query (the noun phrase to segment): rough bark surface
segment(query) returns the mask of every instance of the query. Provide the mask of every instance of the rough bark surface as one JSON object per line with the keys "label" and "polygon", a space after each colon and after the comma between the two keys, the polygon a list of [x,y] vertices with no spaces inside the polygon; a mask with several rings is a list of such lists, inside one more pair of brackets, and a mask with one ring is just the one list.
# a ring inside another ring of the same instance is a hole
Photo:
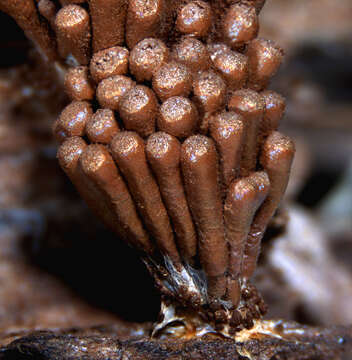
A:
{"label": "rough bark surface", "polygon": [[49,332],[35,332],[15,340],[7,346],[0,349],[0,359],[29,359],[72,360],[85,359],[98,360],[107,359],[114,360],[141,359],[146,360],[169,359],[195,359],[204,360],[217,359],[230,360],[245,359],[262,360],[297,359],[306,360],[342,359],[342,353],[351,348],[352,340],[352,333],[351,329],[340,327],[324,329],[301,327],[299,332],[295,323],[285,323],[282,328],[293,329],[288,337],[286,332],[285,340],[268,336],[261,336],[240,342],[211,335],[186,341],[173,339],[169,340],[151,339],[146,335],[148,328],[138,327],[127,328],[116,326],[76,330]]}

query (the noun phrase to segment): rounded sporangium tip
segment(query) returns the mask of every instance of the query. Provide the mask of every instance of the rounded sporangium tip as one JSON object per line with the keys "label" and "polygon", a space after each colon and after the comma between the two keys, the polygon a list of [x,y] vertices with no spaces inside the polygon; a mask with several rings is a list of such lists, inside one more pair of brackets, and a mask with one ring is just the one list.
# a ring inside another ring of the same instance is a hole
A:
{"label": "rounded sporangium tip", "polygon": [[169,55],[169,51],[165,44],[161,40],[154,38],[146,38],[138,43],[131,51],[130,56],[130,60],[129,67],[131,72],[135,77],[137,81],[151,80],[153,75],[168,59]]}
{"label": "rounded sporangium tip", "polygon": [[193,90],[195,97],[201,108],[205,112],[213,112],[217,110],[222,107],[225,101],[226,95],[226,84],[224,80],[217,74],[213,71],[203,71],[196,76],[193,83]]}
{"label": "rounded sporangium tip", "polygon": [[[291,138],[276,131],[273,131],[268,137],[264,143],[262,150],[262,153],[260,161],[264,168],[270,169],[272,165],[279,170],[280,164],[288,163],[290,168],[293,157],[295,151],[295,147],[294,143]],[[286,165],[283,169],[286,169]]]}
{"label": "rounded sporangium tip", "polygon": [[280,66],[284,55],[283,50],[274,42],[270,40],[262,39],[255,39],[248,44],[246,53],[248,57],[249,61],[249,82],[248,86],[253,89],[258,91],[266,87],[271,77],[276,73]]}
{"label": "rounded sporangium tip", "polygon": [[213,65],[217,71],[221,72],[220,73],[226,81],[228,86],[232,89],[238,89],[242,88],[245,84],[247,80],[248,74],[248,57],[238,52],[232,51],[228,48],[218,48],[213,49],[212,58]]}
{"label": "rounded sporangium tip", "polygon": [[80,157],[87,145],[85,141],[80,137],[71,137],[65,140],[61,145],[58,150],[57,157],[60,165],[66,173],[70,174],[70,172],[73,172],[77,164]]}
{"label": "rounded sporangium tip", "polygon": [[185,37],[177,44],[175,46],[172,53],[173,58],[178,62],[183,64],[187,66],[194,72],[201,70],[207,69],[209,66],[209,55],[206,46],[199,40],[195,38],[191,37]]}
{"label": "rounded sporangium tip", "polygon": [[122,75],[128,73],[128,66],[129,50],[123,47],[118,46],[102,50],[94,54],[90,62],[90,72],[93,79],[97,84],[102,80],[111,76],[118,75]]}
{"label": "rounded sporangium tip", "polygon": [[80,162],[82,166],[83,171],[87,174],[91,175],[98,174],[100,170],[110,166],[112,172],[113,171],[114,165],[112,161],[111,157],[109,153],[105,147],[99,144],[89,144],[86,148],[80,158]]}
{"label": "rounded sporangium tip", "polygon": [[[208,329],[226,336],[253,326],[253,319],[258,319],[265,312],[264,303],[248,282],[256,267],[262,237],[281,200],[285,190],[294,150],[291,140],[275,132],[285,109],[284,99],[276,92],[265,90],[268,82],[279,66],[283,54],[281,49],[271,41],[256,38],[259,30],[258,14],[265,0],[22,0],[31,6],[31,13],[23,11],[22,18],[53,30],[49,35],[61,58],[61,65],[67,64],[65,87],[72,102],[64,109],[54,125],[54,133],[60,144],[58,155],[60,164],[87,203],[118,236],[140,251],[164,298],[163,306],[175,306],[175,318],[185,312],[192,320],[184,319],[187,331],[196,323],[195,334]],[[171,319],[167,314],[163,317],[161,327]],[[7,3],[21,3],[17,8],[24,8],[20,0],[12,0]]]}
{"label": "rounded sporangium tip", "polygon": [[59,32],[61,30],[74,29],[82,26],[89,21],[89,15],[87,11],[83,7],[73,4],[69,4],[61,8],[57,15],[56,20],[56,26]]}
{"label": "rounded sporangium tip", "polygon": [[266,90],[261,93],[265,103],[265,109],[262,127],[262,132],[268,135],[270,131],[277,130],[280,122],[285,112],[286,105],[284,97],[279,94],[275,92],[270,90]]}
{"label": "rounded sporangium tip", "polygon": [[208,293],[210,297],[215,298],[224,294],[226,288],[226,284],[224,274],[226,270],[228,261],[227,249],[224,237],[221,196],[218,181],[218,158],[216,149],[213,140],[206,136],[200,135],[195,135],[186,139],[183,143],[181,149],[181,163],[184,182],[189,206],[198,231],[199,239],[199,249],[200,261],[207,276],[208,286]]}
{"label": "rounded sporangium tip", "polygon": [[69,69],[66,74],[64,83],[66,92],[71,100],[92,100],[95,95],[95,87],[89,76],[89,72],[87,66],[80,66],[74,67]]}
{"label": "rounded sporangium tip", "polygon": [[[178,248],[185,263],[191,266],[194,264],[194,258],[197,252],[197,240],[194,227],[184,191],[181,171],[180,166],[180,155],[181,145],[177,138],[164,132],[159,131],[148,137],[146,148],[146,154],[149,163],[157,180],[162,197],[172,223],[176,235]],[[195,301],[200,302],[199,296],[192,293],[194,300],[192,303],[196,307]],[[185,292],[187,301],[191,301],[189,292]]]}
{"label": "rounded sporangium tip", "polygon": [[109,109],[99,109],[91,116],[86,125],[86,133],[88,137],[91,142],[96,143],[109,144],[115,135],[119,132],[119,128],[117,123],[115,119],[114,112]]}
{"label": "rounded sporangium tip", "polygon": [[148,156],[148,160],[153,164],[161,161],[165,164],[170,165],[167,163],[171,162],[179,163],[180,151],[180,144],[177,139],[173,136],[165,132],[159,131],[149,136],[146,147],[146,151]]}
{"label": "rounded sporangium tip", "polygon": [[90,17],[87,11],[81,6],[74,4],[70,4],[60,9],[57,14],[55,20],[55,26],[57,38],[58,48],[61,57],[65,58],[71,54],[79,64],[85,65],[89,63],[90,53],[90,41],[91,37],[90,28]]}
{"label": "rounded sporangium tip", "polygon": [[164,4],[164,0],[129,0],[127,15],[126,34],[126,42],[129,48],[133,47],[141,40],[149,37],[153,37],[157,35],[159,31],[160,27],[160,23],[163,15],[162,12]]}
{"label": "rounded sporangium tip", "polygon": [[118,110],[120,101],[124,94],[130,90],[135,85],[132,79],[126,76],[122,75],[116,75],[111,77],[104,79],[98,84],[96,93],[97,99],[99,103],[103,108],[107,108],[113,110]]}
{"label": "rounded sporangium tip", "polygon": [[201,37],[206,35],[210,28],[212,21],[212,11],[210,6],[207,2],[201,1],[192,1],[183,7],[180,11],[177,17],[176,24],[177,29],[182,33],[187,34],[192,34]]}
{"label": "rounded sporangium tip", "polygon": [[144,154],[144,144],[142,138],[136,133],[132,131],[122,131],[116,135],[113,139],[111,143],[111,149],[113,154],[118,158],[127,157],[132,154]]}
{"label": "rounded sporangium tip", "polygon": [[183,138],[191,135],[195,129],[197,123],[198,117],[198,113],[195,106],[188,98],[177,96],[168,99],[161,105],[159,115],[157,121],[158,129],[165,132],[180,138]]}
{"label": "rounded sporangium tip", "polygon": [[186,96],[190,93],[192,85],[192,77],[190,72],[187,67],[181,64],[175,62],[171,62],[163,65],[159,68],[153,77],[152,86],[153,84],[153,89],[159,98],[163,101],[170,97],[175,96]]}
{"label": "rounded sporangium tip", "polygon": [[53,1],[49,0],[39,0],[38,5],[38,10],[41,15],[50,23],[51,27],[55,28],[55,20],[56,12],[57,10],[56,5]]}
{"label": "rounded sporangium tip", "polygon": [[225,194],[229,185],[234,178],[238,176],[239,171],[242,147],[244,136],[244,125],[242,116],[238,113],[224,111],[212,117],[209,125],[210,135],[214,139],[220,158],[221,178]]}
{"label": "rounded sporangium tip", "polygon": [[234,133],[239,133],[243,131],[243,117],[239,114],[235,112],[231,111],[224,111],[212,117],[210,124],[211,133],[217,135],[217,138],[213,140],[227,139]]}
{"label": "rounded sporangium tip", "polygon": [[147,136],[154,132],[155,128],[155,121],[158,110],[158,103],[154,92],[149,88],[143,85],[137,85],[127,92],[121,99],[119,107],[119,112],[126,129],[136,131],[143,137]]}
{"label": "rounded sporangium tip", "polygon": [[242,89],[244,90],[239,90],[233,93],[233,94],[229,100],[228,105],[228,109],[238,112],[244,116],[248,116],[252,117],[259,118],[263,115],[265,104],[263,99],[260,94],[253,90],[247,89]]}
{"label": "rounded sporangium tip", "polygon": [[203,157],[205,158],[214,154],[215,149],[213,141],[209,138],[203,135],[195,135],[190,137],[185,140],[182,146],[183,152],[184,161],[197,162]]}
{"label": "rounded sporangium tip", "polygon": [[90,103],[83,101],[74,101],[67,106],[66,106],[55,123],[53,128],[54,134],[56,138],[59,142],[63,142],[66,139],[73,136],[84,136],[85,132],[85,127],[93,112]]}
{"label": "rounded sporangium tip", "polygon": [[249,6],[245,4],[240,3],[238,4],[234,4],[228,11],[224,19],[223,32],[226,42],[233,48],[237,48],[242,47],[246,43],[250,41],[256,37],[259,29],[259,23],[255,8],[253,6]]}

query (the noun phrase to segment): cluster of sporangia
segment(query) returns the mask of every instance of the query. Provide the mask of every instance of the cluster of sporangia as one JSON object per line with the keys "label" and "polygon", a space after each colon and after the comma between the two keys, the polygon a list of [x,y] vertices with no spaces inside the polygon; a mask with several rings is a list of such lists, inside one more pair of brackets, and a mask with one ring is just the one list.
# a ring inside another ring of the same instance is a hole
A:
{"label": "cluster of sporangia", "polygon": [[258,38],[258,15],[265,0],[88,0],[61,0],[61,6],[53,0],[0,0],[0,6],[12,15],[39,47],[49,60],[65,62],[68,66],[65,82],[66,91],[72,102],[63,110],[54,126],[54,133],[61,144],[58,151],[59,163],[87,203],[117,235],[139,250],[163,295],[163,315],[160,321],[163,326],[174,320],[185,320],[186,313],[193,312],[214,330],[230,335],[244,328],[248,328],[267,311],[264,302],[249,281],[255,269],[262,237],[285,192],[295,147],[289,138],[276,131],[285,107],[284,99],[277,93],[265,89],[272,75],[277,71],[282,59],[282,51],[274,42]]}

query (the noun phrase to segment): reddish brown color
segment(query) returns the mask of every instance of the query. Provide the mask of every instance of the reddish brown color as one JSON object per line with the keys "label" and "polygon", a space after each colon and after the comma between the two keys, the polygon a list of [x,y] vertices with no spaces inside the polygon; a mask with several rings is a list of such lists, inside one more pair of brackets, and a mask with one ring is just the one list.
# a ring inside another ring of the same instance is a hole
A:
{"label": "reddish brown color", "polygon": [[270,191],[264,203],[257,213],[252,224],[245,250],[242,276],[247,279],[253,275],[256,265],[260,249],[260,243],[269,222],[281,201],[287,186],[289,178],[290,170],[295,150],[292,140],[278,132],[272,132],[263,145],[260,162],[270,178]]}
{"label": "reddish brown color", "polygon": [[127,130],[133,130],[143,137],[145,137],[153,133],[155,129],[155,121],[158,109],[158,103],[154,92],[148,87],[141,85],[137,85],[125,94],[120,101],[119,110],[120,115]]}
{"label": "reddish brown color", "polygon": [[123,47],[117,46],[96,52],[92,57],[90,64],[90,72],[93,79],[97,84],[102,80],[111,76],[118,75],[122,75],[128,73],[128,65],[129,51]]}
{"label": "reddish brown color", "polygon": [[38,10],[41,15],[48,21],[52,28],[55,28],[55,18],[57,9],[55,4],[53,1],[49,0],[40,0],[38,3]]}
{"label": "reddish brown color", "polygon": [[241,163],[241,174],[245,176],[249,174],[249,172],[255,170],[257,161],[257,156],[259,149],[259,145],[257,141],[261,122],[263,117],[265,105],[261,95],[252,90],[246,89],[244,90],[240,90],[235,92],[230,99],[228,104],[228,108],[239,113],[243,116],[245,127],[245,134],[243,151]]}
{"label": "reddish brown color", "polygon": [[208,46],[208,48],[211,53],[211,57],[214,68],[221,74],[226,81],[229,88],[232,89],[239,89],[245,86],[248,76],[248,60],[247,56],[235,51],[231,51],[226,45],[222,44],[213,44]]}
{"label": "reddish brown color", "polygon": [[113,138],[119,131],[119,127],[115,119],[114,112],[109,109],[98,109],[90,118],[87,122],[86,127],[86,133],[88,137],[91,142],[96,143],[109,144]]}
{"label": "reddish brown color", "polygon": [[174,240],[171,227],[167,213],[162,201],[159,189],[148,166],[146,158],[144,141],[136,133],[128,131],[123,131],[116,135],[111,144],[111,148],[113,156],[127,183],[138,211],[142,216],[147,229],[155,240],[161,253],[169,257],[176,267],[180,264],[180,258]]}
{"label": "reddish brown color", "polygon": [[198,114],[197,110],[195,106],[188,98],[177,96],[168,99],[161,105],[159,115],[157,121],[158,129],[172,135],[177,137],[182,138],[192,135],[197,125],[198,118]]}
{"label": "reddish brown color", "polygon": [[248,87],[258,91],[266,87],[271,77],[276,73],[280,66],[283,58],[283,50],[272,41],[263,39],[254,39],[248,46],[246,53],[248,57],[249,61],[249,80]]}
{"label": "reddish brown color", "polygon": [[109,207],[113,212],[117,219],[117,224],[120,229],[119,235],[132,244],[138,249],[150,253],[152,252],[152,245],[146,232],[143,228],[142,224],[137,214],[134,203],[129,193],[127,186],[119,173],[109,152],[103,145],[91,144],[85,148],[80,158],[80,163],[84,173],[102,192],[104,197],[101,201],[106,201]]}
{"label": "reddish brown color", "polygon": [[211,118],[209,129],[210,129],[210,135],[215,142],[220,159],[221,179],[224,191],[226,192],[228,187],[234,178],[239,177],[240,165],[245,129],[242,116],[233,112],[223,112]]}
{"label": "reddish brown color", "polygon": [[[268,193],[270,184],[268,176],[265,172],[256,172],[249,176],[233,181],[229,188],[224,207],[224,215],[226,238],[230,246],[230,259],[228,271],[231,279],[238,280],[242,271],[242,261],[248,234],[255,214],[261,204],[262,204]],[[233,305],[236,306],[236,300],[240,296],[234,292],[233,284],[231,284],[232,290],[228,292],[230,296],[234,296],[234,298],[229,297],[233,301]]]}
{"label": "reddish brown color", "polygon": [[265,110],[263,120],[261,124],[261,133],[265,136],[269,135],[270,132],[278,129],[281,120],[285,113],[286,103],[284,97],[277,93],[271,90],[266,90],[261,93],[265,103]]}
{"label": "reddish brown color", "polygon": [[60,165],[75,186],[81,196],[90,208],[104,223],[104,224],[116,234],[120,235],[124,235],[123,230],[119,224],[119,221],[116,215],[109,206],[102,192],[84,173],[79,163],[79,160],[87,145],[83,139],[79,137],[70,137],[58,148],[58,158]]}
{"label": "reddish brown color", "polygon": [[200,70],[206,70],[209,66],[209,62],[210,58],[206,46],[202,42],[192,37],[184,37],[179,43],[174,46],[172,54],[173,57],[176,61],[185,65],[193,72],[197,72]]}
{"label": "reddish brown color", "polygon": [[212,297],[221,297],[225,290],[225,284],[223,276],[227,268],[227,250],[224,235],[222,212],[222,206],[219,186],[218,181],[218,160],[215,146],[212,140],[204,136],[198,135],[189,138],[182,144],[181,161],[187,198],[198,233],[199,239],[199,254],[202,265],[208,277],[209,295]]}
{"label": "reddish brown color", "polygon": [[191,90],[192,84],[192,77],[190,72],[187,67],[181,64],[175,62],[171,62],[161,66],[156,72],[153,78],[153,89],[160,99],[163,101],[170,97],[175,96],[188,96]]}
{"label": "reddish brown color", "polygon": [[228,11],[225,17],[224,21],[223,30],[224,36],[228,44],[233,48],[238,48],[256,37],[258,32],[259,26],[258,18],[254,7],[244,4],[240,3],[238,4],[234,4]]}
{"label": "reddish brown color", "polygon": [[180,11],[177,17],[176,24],[178,30],[183,33],[188,34],[192,34],[196,36],[205,36],[210,28],[212,19],[212,13],[211,8],[207,2],[201,1],[192,1],[183,7]]}
{"label": "reddish brown color", "polygon": [[89,63],[90,51],[90,41],[91,37],[90,26],[90,18],[88,12],[80,6],[76,5],[67,5],[59,10],[56,16],[55,23],[55,27],[57,38],[59,54],[65,59],[71,54],[79,64],[86,65]]}
{"label": "reddish brown color", "polygon": [[0,0],[0,10],[5,12],[15,19],[17,23],[23,30],[28,37],[34,42],[38,49],[47,61],[54,61],[57,59],[56,42],[50,35],[48,27],[46,23],[40,21],[35,4],[33,0]]}
{"label": "reddish brown color", "polygon": [[68,138],[74,136],[84,136],[85,132],[85,127],[91,116],[93,112],[91,106],[88,102],[84,101],[73,101],[62,111],[59,117],[54,124],[53,129],[54,134],[58,142],[62,142]]}
{"label": "reddish brown color", "polygon": [[197,249],[197,240],[195,230],[184,192],[180,166],[180,152],[181,146],[176,138],[168,134],[161,132],[157,132],[149,137],[146,148],[147,157],[155,175],[166,207],[174,228],[177,238],[177,243],[183,258],[188,263],[193,264]]}
{"label": "reddish brown color", "polygon": [[127,15],[126,36],[126,42],[129,48],[131,49],[141,40],[149,37],[153,37],[157,35],[159,28],[161,18],[161,14],[163,6],[164,0],[129,0]]}
{"label": "reddish brown color", "polygon": [[116,75],[102,80],[98,85],[96,93],[96,96],[99,103],[103,108],[107,108],[113,110],[118,110],[120,101],[125,93],[126,93],[133,88],[134,84],[133,80],[126,76],[120,75]]}
{"label": "reddish brown color", "polygon": [[137,81],[142,81],[146,80],[150,81],[155,72],[168,60],[169,55],[169,51],[165,44],[161,40],[152,38],[148,38],[139,42],[132,50],[130,56],[130,70],[132,74],[136,77]]}
{"label": "reddish brown color", "polygon": [[89,6],[91,17],[93,37],[92,41],[93,51],[94,53],[117,45],[121,45],[124,43],[125,27],[125,19],[127,8],[127,0],[89,0]]}
{"label": "reddish brown color", "polygon": [[95,95],[95,85],[91,80],[89,74],[88,68],[85,66],[77,66],[79,67],[70,68],[67,72],[65,78],[65,84],[64,82],[66,92],[70,99],[79,101],[82,100],[92,100]]}
{"label": "reddish brown color", "polygon": [[226,92],[226,84],[223,79],[219,75],[212,71],[205,71],[198,74],[195,78],[193,84],[193,90],[197,104],[199,104],[202,113],[212,113],[217,110],[223,106],[225,102]]}

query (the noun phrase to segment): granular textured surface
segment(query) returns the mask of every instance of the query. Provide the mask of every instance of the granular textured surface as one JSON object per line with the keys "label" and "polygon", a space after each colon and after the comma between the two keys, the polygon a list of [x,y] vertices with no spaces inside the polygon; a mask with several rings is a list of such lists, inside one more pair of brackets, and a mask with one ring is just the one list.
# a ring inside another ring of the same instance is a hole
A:
{"label": "granular textured surface", "polygon": [[[291,360],[295,359],[310,360],[341,359],[341,353],[351,347],[351,331],[344,328],[335,328],[328,330],[321,330],[313,328],[299,328],[299,335],[293,335],[291,339],[259,338],[237,343],[232,340],[210,335],[205,336],[200,339],[195,339],[186,341],[176,340],[151,340],[142,335],[137,336],[131,331],[132,338],[128,338],[127,331],[123,339],[119,339],[118,335],[121,330],[116,326],[77,330],[54,332],[37,332],[14,341],[6,347],[0,349],[0,360],[20,359],[69,360],[87,359],[96,360],[110,359],[115,360],[132,359],[137,360],[182,359],[186,360],[194,359],[209,360],[213,359],[234,360],[242,360],[246,359],[257,360]],[[291,328],[295,332],[297,324],[289,323],[281,325]]]}
{"label": "granular textured surface", "polygon": [[[57,45],[56,66],[65,76],[64,84],[66,93],[71,102],[63,111],[54,125],[54,133],[60,145],[57,154],[59,163],[90,208],[113,232],[139,252],[163,297],[161,319],[154,331],[159,332],[178,321],[195,326],[197,333],[213,331],[232,336],[245,328],[250,329],[266,312],[264,301],[250,281],[255,270],[264,233],[286,190],[295,149],[292,140],[276,131],[285,108],[282,100],[278,111],[273,111],[271,102],[266,100],[264,91],[281,64],[284,52],[275,42],[258,37],[260,12],[264,4],[263,0],[213,1],[128,0],[124,1],[63,1],[60,6],[43,2],[37,11],[30,0],[25,0],[24,4],[0,5],[26,30],[31,30],[31,37],[43,53],[50,55],[44,41],[48,37]],[[25,9],[36,21],[25,21],[21,14]],[[163,148],[172,145],[167,161],[163,160]],[[272,98],[280,98],[278,94],[272,92]],[[154,146],[156,139],[162,147]]]}
{"label": "granular textured surface", "polygon": [[265,1],[255,0],[169,1],[165,0],[79,1],[40,2],[37,9],[32,0],[25,0],[21,3],[0,1],[0,8],[12,16],[61,75],[65,75],[65,91],[71,102],[63,111],[54,125],[54,132],[59,143],[57,155],[60,165],[87,204],[114,234],[136,250],[152,275],[162,296],[161,316],[153,331],[154,336],[177,334],[184,336],[216,333],[234,339],[244,331],[252,331],[266,312],[267,307],[251,280],[255,272],[263,238],[269,223],[279,207],[287,186],[295,148],[291,139],[277,130],[285,109],[284,99],[278,94],[267,89],[283,58],[283,50],[271,40],[258,38],[260,13]]}

